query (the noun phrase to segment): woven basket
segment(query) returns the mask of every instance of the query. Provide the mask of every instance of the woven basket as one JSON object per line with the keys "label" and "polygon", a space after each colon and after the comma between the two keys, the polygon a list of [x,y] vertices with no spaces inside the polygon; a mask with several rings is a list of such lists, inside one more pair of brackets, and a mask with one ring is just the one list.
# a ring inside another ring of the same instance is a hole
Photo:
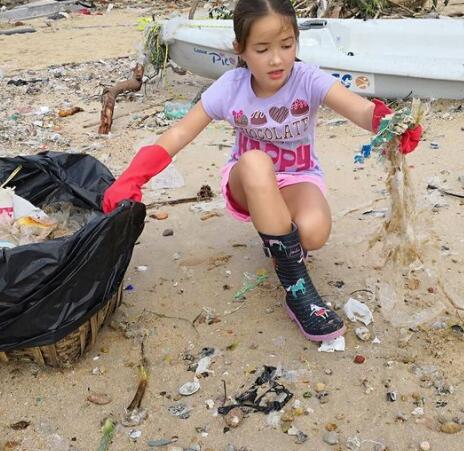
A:
{"label": "woven basket", "polygon": [[97,312],[87,321],[78,328],[70,333],[62,339],[51,345],[25,348],[4,352],[0,352],[0,362],[6,363],[12,360],[28,361],[32,361],[38,364],[54,367],[65,367],[77,360],[89,349],[95,344],[98,332],[103,325],[108,323],[112,315],[122,302],[123,284],[121,284],[115,295]]}

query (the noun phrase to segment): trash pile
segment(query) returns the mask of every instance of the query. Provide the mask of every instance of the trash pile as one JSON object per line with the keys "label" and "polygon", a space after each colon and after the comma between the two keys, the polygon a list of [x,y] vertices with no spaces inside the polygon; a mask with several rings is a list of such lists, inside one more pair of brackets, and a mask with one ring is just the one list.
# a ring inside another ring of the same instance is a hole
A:
{"label": "trash pile", "polygon": [[86,225],[94,213],[90,210],[74,207],[70,202],[58,202],[47,205],[43,210],[36,207],[25,199],[15,194],[13,188],[0,188],[0,248],[14,248],[18,246],[46,241],[71,235]]}
{"label": "trash pile", "polygon": [[[80,143],[87,134],[75,136],[64,136],[62,130],[70,115],[81,114],[83,110],[89,112],[89,106],[98,101],[104,87],[112,85],[115,81],[127,79],[130,72],[130,63],[127,58],[117,58],[86,63],[52,66],[44,70],[30,70],[19,73],[14,76],[0,79],[0,101],[3,107],[0,111],[0,148],[8,149],[8,154],[30,154],[45,150],[92,152],[101,148],[104,143],[94,142],[101,138],[95,133],[91,143],[82,145]],[[144,96],[131,93],[120,96],[135,101]],[[84,125],[84,130],[93,135],[97,128],[97,124],[89,128]],[[29,100],[27,104],[23,103],[26,96]],[[55,100],[45,102],[45,98]]]}

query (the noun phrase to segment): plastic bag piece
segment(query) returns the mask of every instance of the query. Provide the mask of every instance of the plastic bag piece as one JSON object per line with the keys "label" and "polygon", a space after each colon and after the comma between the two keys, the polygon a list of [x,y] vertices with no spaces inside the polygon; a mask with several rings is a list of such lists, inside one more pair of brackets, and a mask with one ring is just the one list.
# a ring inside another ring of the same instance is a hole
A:
{"label": "plastic bag piece", "polygon": [[53,344],[75,330],[108,302],[118,289],[131,258],[134,245],[144,226],[145,208],[143,204],[125,201],[108,216],[101,212],[101,202],[105,190],[115,180],[109,170],[96,159],[88,155],[48,152],[37,155],[24,157],[0,158],[0,181],[4,180],[20,163],[24,168],[10,183],[18,194],[39,207],[56,202],[70,202],[76,206],[92,210],[93,215],[85,226],[72,235],[49,241],[0,250],[0,351],[7,351],[19,348]]}
{"label": "plastic bag piece", "polygon": [[344,311],[350,321],[354,322],[359,321],[363,322],[365,325],[369,325],[373,320],[373,316],[371,310],[366,305],[359,301],[353,298],[349,298],[349,299],[344,306]]}

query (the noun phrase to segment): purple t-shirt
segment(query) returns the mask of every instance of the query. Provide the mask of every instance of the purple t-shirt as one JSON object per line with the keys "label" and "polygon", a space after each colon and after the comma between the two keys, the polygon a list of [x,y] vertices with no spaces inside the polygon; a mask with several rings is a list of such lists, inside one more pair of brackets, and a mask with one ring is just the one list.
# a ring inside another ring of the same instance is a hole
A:
{"label": "purple t-shirt", "polygon": [[211,85],[202,95],[202,103],[206,112],[212,119],[228,121],[236,130],[236,137],[230,161],[237,160],[245,151],[259,149],[265,152],[273,159],[275,172],[296,172],[323,176],[315,149],[315,126],[318,107],[322,104],[328,91],[336,81],[334,77],[324,72],[314,65],[296,62],[289,78],[283,87],[271,97],[261,98],[254,94],[251,84],[251,72],[245,68],[238,68],[227,72]]}

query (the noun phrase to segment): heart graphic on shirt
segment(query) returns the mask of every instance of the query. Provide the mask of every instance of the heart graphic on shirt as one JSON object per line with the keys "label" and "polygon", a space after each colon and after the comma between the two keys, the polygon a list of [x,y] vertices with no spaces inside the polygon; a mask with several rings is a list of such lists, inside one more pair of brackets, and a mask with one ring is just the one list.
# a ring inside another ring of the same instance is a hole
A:
{"label": "heart graphic on shirt", "polygon": [[275,121],[279,123],[280,123],[284,122],[287,117],[289,113],[289,112],[288,108],[284,107],[271,107],[269,111],[270,117]]}

